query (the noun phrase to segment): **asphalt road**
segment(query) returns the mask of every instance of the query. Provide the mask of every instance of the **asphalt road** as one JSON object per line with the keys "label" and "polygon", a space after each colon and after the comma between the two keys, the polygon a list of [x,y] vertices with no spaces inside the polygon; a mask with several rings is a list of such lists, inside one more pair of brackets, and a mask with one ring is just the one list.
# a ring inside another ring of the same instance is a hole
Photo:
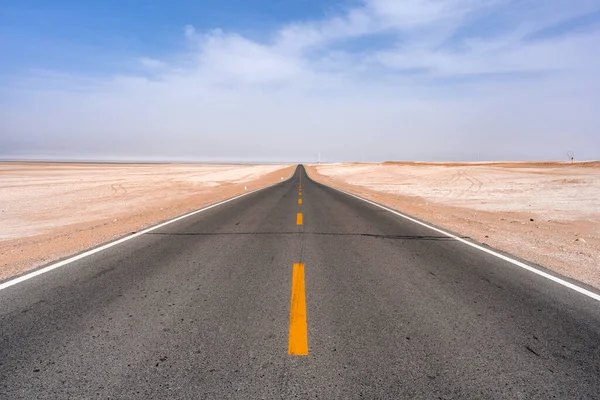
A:
{"label": "asphalt road", "polygon": [[[0,399],[86,398],[124,398],[257,399],[262,398],[501,399],[600,398],[600,302],[381,209],[309,180],[301,167],[293,179],[195,215],[0,291]],[[308,355],[289,355],[293,264],[304,264],[304,287],[296,287],[305,297],[306,310],[299,301],[297,317],[305,311],[306,331],[297,324],[299,341],[308,340]],[[302,225],[298,225],[298,213],[302,213]],[[302,197],[298,193],[302,176]]]}

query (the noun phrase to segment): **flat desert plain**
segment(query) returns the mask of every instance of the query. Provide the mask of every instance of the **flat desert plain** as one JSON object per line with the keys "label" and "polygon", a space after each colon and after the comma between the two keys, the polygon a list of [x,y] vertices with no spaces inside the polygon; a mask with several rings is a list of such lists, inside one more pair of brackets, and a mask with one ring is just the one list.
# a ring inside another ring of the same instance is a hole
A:
{"label": "flat desert plain", "polygon": [[0,163],[0,280],[20,274],[36,267],[89,248],[126,234],[248,191],[269,185],[290,177],[296,167],[287,165],[204,165],[182,164],[138,164]]}
{"label": "flat desert plain", "polygon": [[465,163],[461,164],[399,163],[366,164],[360,163],[313,165],[308,168],[309,175],[316,180],[359,195],[483,243],[596,287],[600,288],[600,162],[593,162],[569,164],[568,163]]}

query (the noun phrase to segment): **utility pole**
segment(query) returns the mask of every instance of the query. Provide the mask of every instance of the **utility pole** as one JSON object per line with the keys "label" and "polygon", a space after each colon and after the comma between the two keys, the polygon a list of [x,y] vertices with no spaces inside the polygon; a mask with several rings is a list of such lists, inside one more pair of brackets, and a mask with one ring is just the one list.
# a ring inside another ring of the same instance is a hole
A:
{"label": "utility pole", "polygon": [[567,154],[567,156],[571,162],[571,164],[574,164],[574,152],[572,151],[568,151]]}

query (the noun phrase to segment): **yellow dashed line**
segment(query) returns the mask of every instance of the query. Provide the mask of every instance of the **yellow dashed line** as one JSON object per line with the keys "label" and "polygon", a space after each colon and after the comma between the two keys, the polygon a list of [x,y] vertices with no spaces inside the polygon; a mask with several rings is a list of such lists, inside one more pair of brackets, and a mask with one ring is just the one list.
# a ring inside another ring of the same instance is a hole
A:
{"label": "yellow dashed line", "polygon": [[303,199],[299,198],[298,200],[298,204],[302,204],[303,203]]}
{"label": "yellow dashed line", "polygon": [[308,355],[307,325],[306,312],[305,284],[304,275],[304,264],[295,263],[293,267],[292,288],[290,310],[290,323],[288,347],[288,355]]}
{"label": "yellow dashed line", "polygon": [[303,225],[303,217],[302,213],[297,213],[297,225]]}

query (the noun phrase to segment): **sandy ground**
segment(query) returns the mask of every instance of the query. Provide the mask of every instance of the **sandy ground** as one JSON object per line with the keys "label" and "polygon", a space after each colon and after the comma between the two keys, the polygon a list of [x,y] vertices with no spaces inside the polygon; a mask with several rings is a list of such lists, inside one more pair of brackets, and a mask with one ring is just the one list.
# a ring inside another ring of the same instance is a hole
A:
{"label": "sandy ground", "polygon": [[148,164],[142,165],[106,164],[74,164],[0,163],[0,280],[17,275],[34,268],[129,233],[244,192],[266,186],[290,177],[296,167],[283,165],[226,165]]}
{"label": "sandy ground", "polygon": [[424,163],[336,164],[309,166],[308,171],[312,178],[335,187],[349,191],[476,240],[596,287],[600,289],[600,162],[575,164],[541,163],[428,164]]}

